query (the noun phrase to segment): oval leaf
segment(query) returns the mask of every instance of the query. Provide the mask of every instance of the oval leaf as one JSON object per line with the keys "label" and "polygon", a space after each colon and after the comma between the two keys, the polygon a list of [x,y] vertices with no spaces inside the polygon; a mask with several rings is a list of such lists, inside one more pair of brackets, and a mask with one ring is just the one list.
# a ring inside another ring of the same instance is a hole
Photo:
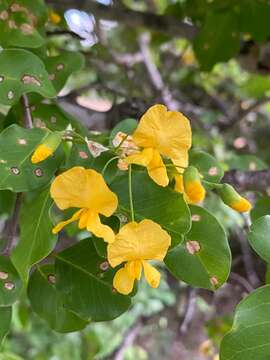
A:
{"label": "oval leaf", "polygon": [[13,264],[14,264],[24,281],[26,282],[28,278],[28,274],[31,266],[46,257],[54,248],[57,240],[57,236],[52,234],[53,225],[49,215],[53,202],[50,196],[49,189],[46,189],[35,197],[29,201],[25,200],[21,208],[20,217],[20,239],[18,244],[13,251],[11,256]]}
{"label": "oval leaf", "polygon": [[45,265],[37,268],[30,278],[28,288],[28,294],[33,310],[42,318],[47,321],[50,327],[54,330],[62,333],[76,331],[83,329],[88,323],[88,322],[80,318],[74,313],[65,308],[63,299],[60,293],[56,292],[55,283],[54,265]]}
{"label": "oval leaf", "polygon": [[34,54],[28,51],[20,49],[8,49],[0,51],[0,104],[11,105],[16,103],[24,93],[36,92],[45,97],[50,98],[56,96],[56,92],[51,82],[50,82],[48,74],[42,61]]}
{"label": "oval leaf", "polygon": [[1,318],[0,325],[0,347],[1,345],[9,331],[12,318],[12,307],[0,307],[0,320]]}
{"label": "oval leaf", "polygon": [[256,251],[258,255],[268,263],[270,263],[270,236],[269,238],[270,230],[270,215],[266,215],[256,220],[251,226],[250,231],[248,235],[248,238],[249,242],[254,250]]}
{"label": "oval leaf", "polygon": [[270,341],[269,337],[270,329],[270,284],[256,290],[244,299],[237,307],[233,325],[231,331],[222,339],[220,358],[222,360],[265,360],[269,358],[270,348]]}
{"label": "oval leaf", "polygon": [[111,320],[119,316],[127,310],[131,303],[130,297],[119,294],[112,288],[112,280],[115,270],[109,269],[104,271],[102,266],[104,259],[97,254],[94,246],[90,239],[85,239],[74,246],[56,255],[56,276],[57,280],[56,285],[57,289],[63,294],[64,306],[80,315],[83,319],[90,319],[94,321],[106,321]]}
{"label": "oval leaf", "polygon": [[227,279],[230,271],[231,259],[231,255],[225,231],[215,217],[203,208],[196,206],[190,206],[192,217],[192,226],[190,231],[185,237],[185,241],[173,249],[169,251],[165,259],[165,263],[172,274],[177,278],[193,286],[213,290],[220,287]]}
{"label": "oval leaf", "polygon": [[251,211],[250,215],[253,222],[260,218],[261,217],[266,215],[270,215],[270,196],[266,196],[258,199],[254,207]]}
{"label": "oval leaf", "polygon": [[192,150],[189,154],[189,164],[194,166],[198,169],[204,180],[206,180],[210,182],[216,183],[220,181],[224,175],[224,173],[223,169],[221,165],[214,157],[207,153],[202,151]]}
{"label": "oval leaf", "polygon": [[33,190],[44,186],[50,181],[59,165],[62,159],[60,148],[53,156],[42,162],[36,165],[32,164],[30,159],[32,154],[36,148],[43,140],[47,135],[46,131],[39,129],[25,129],[15,125],[11,125],[0,134],[0,190],[9,189],[15,192],[21,192]]}

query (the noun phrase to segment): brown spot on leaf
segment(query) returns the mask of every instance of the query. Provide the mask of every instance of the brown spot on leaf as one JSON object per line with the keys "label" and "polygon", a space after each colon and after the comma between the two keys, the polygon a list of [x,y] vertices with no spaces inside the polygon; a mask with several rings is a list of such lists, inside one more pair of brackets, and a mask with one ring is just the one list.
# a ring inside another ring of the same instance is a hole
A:
{"label": "brown spot on leaf", "polygon": [[2,280],[6,280],[8,277],[9,276],[8,273],[4,272],[5,271],[0,271],[0,279]]}
{"label": "brown spot on leaf", "polygon": [[106,261],[103,262],[99,265],[101,266],[99,266],[102,271],[105,271],[109,269],[109,263]]}
{"label": "brown spot on leaf", "polygon": [[0,159],[0,164],[6,164],[8,162],[6,160]]}
{"label": "brown spot on leaf", "polygon": [[201,247],[199,243],[200,242],[190,240],[186,242],[186,248],[188,252],[192,255],[193,255],[198,252],[200,251]]}
{"label": "brown spot on leaf", "polygon": [[214,176],[218,174],[218,170],[217,167],[213,166],[215,167],[211,167],[208,171],[208,173],[210,176]]}
{"label": "brown spot on leaf", "polygon": [[15,288],[15,284],[11,282],[6,282],[4,285],[5,289],[10,291],[14,289]]}
{"label": "brown spot on leaf", "polygon": [[56,278],[54,274],[49,274],[47,278],[49,283],[54,284],[56,283]]}
{"label": "brown spot on leaf", "polygon": [[192,221],[197,222],[201,220],[201,216],[197,214],[193,214],[191,218]]}
{"label": "brown spot on leaf", "polygon": [[43,176],[43,172],[41,168],[38,168],[34,170],[35,175],[38,177],[42,177]]}
{"label": "brown spot on leaf", "polygon": [[4,76],[0,76],[0,83],[4,81]]}
{"label": "brown spot on leaf", "polygon": [[214,276],[213,275],[210,279],[211,284],[215,287],[216,287],[219,283],[218,279]]}
{"label": "brown spot on leaf", "polygon": [[31,75],[24,75],[21,80],[25,85],[34,85],[41,86],[41,84],[39,80],[35,77]]}
{"label": "brown spot on leaf", "polygon": [[82,151],[80,151],[79,154],[80,158],[84,159],[88,159],[88,156],[86,152]]}
{"label": "brown spot on leaf", "polygon": [[7,20],[9,15],[7,11],[6,10],[2,10],[4,11],[0,12],[0,20],[4,20],[3,21]]}
{"label": "brown spot on leaf", "polygon": [[20,29],[24,35],[32,35],[34,31],[34,29],[32,25],[26,23],[22,23],[24,24],[21,24]]}
{"label": "brown spot on leaf", "polygon": [[54,79],[55,81],[55,77],[56,77],[54,73],[50,74],[49,75],[49,80],[53,81]]}
{"label": "brown spot on leaf", "polygon": [[51,116],[50,120],[51,122],[51,123],[55,124],[57,120],[56,116]]}
{"label": "brown spot on leaf", "polygon": [[118,217],[121,223],[124,224],[128,222],[128,220],[127,216],[123,214],[119,214]]}
{"label": "brown spot on leaf", "polygon": [[17,175],[21,174],[20,173],[20,171],[18,167],[11,167],[11,169],[10,169],[12,173],[12,174]]}
{"label": "brown spot on leaf", "polygon": [[8,99],[11,100],[14,98],[14,92],[11,90],[10,90],[7,95]]}
{"label": "brown spot on leaf", "polygon": [[58,63],[56,67],[57,71],[60,71],[64,69],[64,64],[60,63],[59,65]]}
{"label": "brown spot on leaf", "polygon": [[18,28],[17,25],[14,20],[9,20],[8,23],[8,27],[11,29],[17,29]]}
{"label": "brown spot on leaf", "polygon": [[18,139],[18,144],[21,145],[26,145],[27,143],[26,139]]}

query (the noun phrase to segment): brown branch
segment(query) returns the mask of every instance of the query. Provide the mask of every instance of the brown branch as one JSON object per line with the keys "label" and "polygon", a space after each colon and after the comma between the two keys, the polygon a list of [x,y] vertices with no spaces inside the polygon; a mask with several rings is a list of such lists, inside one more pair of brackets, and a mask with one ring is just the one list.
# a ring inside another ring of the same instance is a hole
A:
{"label": "brown branch", "polygon": [[28,98],[26,94],[23,94],[21,98],[21,102],[24,108],[24,124],[26,128],[33,128],[33,123],[31,111]]}
{"label": "brown branch", "polygon": [[[151,30],[168,34],[174,37],[178,36],[186,38],[190,40],[194,38],[197,32],[196,27],[180,20],[173,16],[167,15],[158,15],[148,12],[141,12],[130,9],[122,5],[119,1],[115,1],[112,7],[110,7],[90,1],[84,1],[80,7],[78,3],[77,7],[87,12],[91,12],[99,19],[113,20],[134,28],[145,27]],[[47,0],[47,3],[52,5],[56,8],[63,10],[76,7],[76,1],[72,0]]]}
{"label": "brown branch", "polygon": [[19,214],[22,200],[22,194],[18,192],[16,199],[14,210],[12,217],[8,220],[7,221],[3,230],[2,235],[3,238],[6,239],[6,243],[4,248],[2,251],[2,255],[9,256],[13,247],[16,237],[17,230],[19,218]]}
{"label": "brown branch", "polygon": [[250,171],[231,170],[226,172],[222,180],[222,182],[228,183],[232,185],[239,191],[259,191],[264,193],[269,191],[270,185],[270,169],[266,169],[268,170]]}

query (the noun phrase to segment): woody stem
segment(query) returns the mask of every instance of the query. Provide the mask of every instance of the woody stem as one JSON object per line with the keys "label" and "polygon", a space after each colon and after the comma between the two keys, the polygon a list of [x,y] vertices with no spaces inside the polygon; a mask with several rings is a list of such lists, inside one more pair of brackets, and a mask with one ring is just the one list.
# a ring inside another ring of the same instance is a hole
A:
{"label": "woody stem", "polygon": [[132,167],[133,166],[129,165],[129,175],[128,179],[129,191],[130,210],[131,214],[131,220],[133,221],[135,220],[134,215],[133,199],[132,188]]}

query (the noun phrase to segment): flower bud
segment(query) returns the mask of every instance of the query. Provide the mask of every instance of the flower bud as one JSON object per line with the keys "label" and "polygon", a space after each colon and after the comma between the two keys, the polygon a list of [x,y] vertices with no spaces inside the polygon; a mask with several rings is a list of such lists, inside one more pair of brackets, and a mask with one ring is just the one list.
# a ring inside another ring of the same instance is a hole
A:
{"label": "flower bud", "polygon": [[203,201],[205,197],[205,190],[201,182],[201,177],[197,169],[198,168],[192,167],[194,166],[189,166],[185,171],[183,176],[184,186],[184,191],[188,198],[190,203],[197,203]]}
{"label": "flower bud", "polygon": [[56,25],[60,23],[61,21],[61,16],[59,14],[52,10],[50,10],[49,13],[49,18],[50,22]]}
{"label": "flower bud", "polygon": [[237,193],[237,192],[231,185],[227,184],[223,184],[221,188],[219,189],[218,190],[220,196],[224,203],[233,209],[239,212],[246,212],[250,210],[252,206],[251,205],[249,201]]}
{"label": "flower bud", "polygon": [[62,139],[62,133],[60,132],[50,132],[45,139],[40,145],[38,145],[33,154],[31,158],[31,163],[36,164],[43,161],[53,154],[56,150],[60,144]]}

